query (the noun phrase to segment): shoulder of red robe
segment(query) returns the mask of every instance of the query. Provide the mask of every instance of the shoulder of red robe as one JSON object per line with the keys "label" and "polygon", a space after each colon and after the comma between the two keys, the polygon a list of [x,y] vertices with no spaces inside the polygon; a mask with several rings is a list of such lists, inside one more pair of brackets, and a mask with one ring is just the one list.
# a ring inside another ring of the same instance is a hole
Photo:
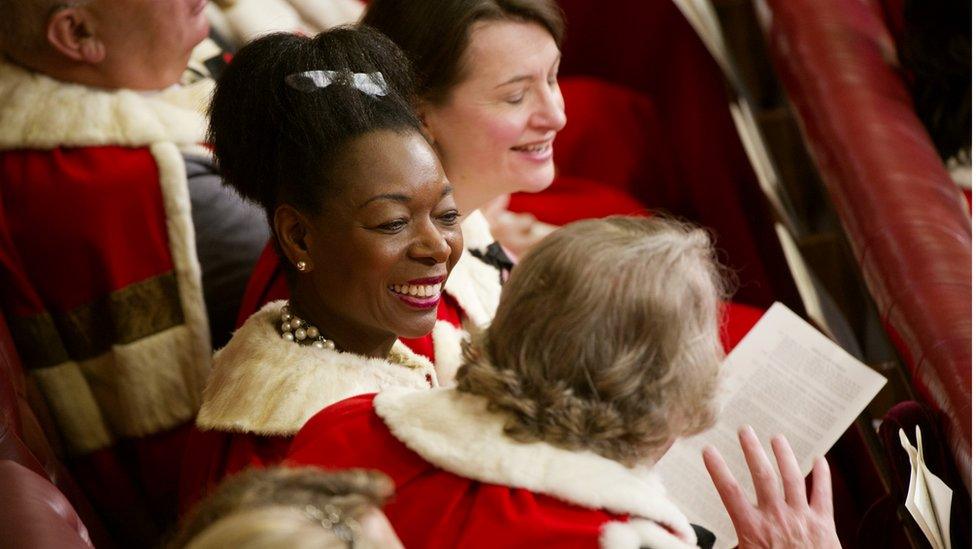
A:
{"label": "shoulder of red robe", "polygon": [[696,537],[687,519],[667,497],[665,489],[647,468],[631,468],[590,452],[573,452],[541,442],[527,443],[516,442],[503,433],[505,416],[487,410],[487,401],[481,397],[446,389],[418,392],[392,389],[379,394],[374,399],[374,409],[396,438],[429,462],[446,471],[478,481],[529,490],[587,508],[600,509],[632,517],[626,522],[608,522],[601,533],[601,546],[606,547],[693,547]]}

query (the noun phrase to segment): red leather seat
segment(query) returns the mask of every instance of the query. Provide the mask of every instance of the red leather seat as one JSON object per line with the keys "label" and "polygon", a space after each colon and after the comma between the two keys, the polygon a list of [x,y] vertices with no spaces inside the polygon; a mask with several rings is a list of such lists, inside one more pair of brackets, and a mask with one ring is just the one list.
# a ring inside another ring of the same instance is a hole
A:
{"label": "red leather seat", "polygon": [[[82,517],[90,530],[92,537],[100,547],[109,547],[111,542],[99,518],[88,501],[58,457],[32,408],[28,406],[27,397],[28,386],[17,354],[12,342],[5,320],[0,314],[0,460],[5,460],[47,480],[49,487],[44,493],[52,496],[52,505],[61,505],[57,500],[67,498]],[[9,509],[12,514],[4,515],[4,518],[19,516],[17,509]],[[0,483],[5,488],[0,491],[0,497],[7,493],[7,485],[5,480]],[[25,473],[8,473],[20,479]],[[33,486],[33,480],[16,486]],[[4,533],[5,543],[7,530],[0,525],[0,532]],[[16,508],[19,500],[14,498],[11,505]],[[0,509],[6,510],[6,505],[0,502]],[[55,524],[51,524],[55,531],[60,527]],[[24,505],[34,504],[25,499]],[[38,516],[54,517],[42,514]]]}
{"label": "red leather seat", "polygon": [[972,226],[960,191],[954,186],[914,108],[912,99],[897,69],[895,48],[875,3],[840,0],[766,0],[771,14],[769,41],[774,65],[800,118],[803,133],[855,254],[870,292],[921,397],[944,418],[950,452],[968,489],[970,480],[972,439],[971,272]]}
{"label": "red leather seat", "polygon": [[45,478],[31,469],[11,460],[1,460],[0,465],[0,507],[0,529],[3,547],[19,547],[37,549],[58,549],[89,548],[93,546],[86,527],[66,498]]}

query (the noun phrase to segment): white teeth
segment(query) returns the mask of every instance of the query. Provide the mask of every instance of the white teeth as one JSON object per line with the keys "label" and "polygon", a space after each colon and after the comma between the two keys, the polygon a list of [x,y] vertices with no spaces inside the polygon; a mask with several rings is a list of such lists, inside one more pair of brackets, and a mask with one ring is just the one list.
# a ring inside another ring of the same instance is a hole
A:
{"label": "white teeth", "polygon": [[441,291],[441,284],[436,284],[434,285],[393,285],[388,288],[398,294],[413,296],[414,297],[432,297],[439,294]]}
{"label": "white teeth", "polygon": [[529,146],[516,147],[517,150],[534,153],[539,153],[547,151],[551,148],[551,141],[546,143]]}

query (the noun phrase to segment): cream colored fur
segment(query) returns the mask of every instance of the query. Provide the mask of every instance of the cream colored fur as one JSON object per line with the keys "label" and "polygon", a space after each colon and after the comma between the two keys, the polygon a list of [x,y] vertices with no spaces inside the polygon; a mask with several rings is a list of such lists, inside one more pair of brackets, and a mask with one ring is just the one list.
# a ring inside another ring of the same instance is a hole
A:
{"label": "cream colored fur", "polygon": [[462,231],[465,242],[465,248],[460,259],[454,268],[445,285],[445,291],[457,300],[472,325],[469,330],[485,328],[493,318],[499,302],[501,291],[499,273],[496,269],[471,255],[466,248],[479,248],[487,246],[494,240],[491,236],[487,221],[480,211],[475,211],[466,218],[462,224]]}
{"label": "cream colored fur", "polygon": [[[82,362],[69,361],[56,366],[31,371],[49,404],[58,427],[73,454],[83,454],[112,444],[116,436],[137,437],[168,429],[192,419],[199,404],[200,382],[205,374],[205,366],[209,366],[209,356],[201,363],[199,355],[200,347],[187,325],[181,325],[125,345],[115,345],[110,352]],[[160,356],[166,356],[169,362],[161,367]]]}
{"label": "cream colored fur", "polygon": [[435,361],[434,365],[442,386],[453,386],[456,373],[462,362],[463,357],[462,350],[463,342],[469,337],[466,331],[453,325],[447,321],[437,320],[433,329],[432,334]]}
{"label": "cream colored fur", "polygon": [[615,521],[606,523],[601,530],[600,545],[601,549],[638,549],[642,548],[665,549],[688,549],[698,546],[692,541],[682,540],[653,521],[637,519],[632,519],[625,522]]}
{"label": "cream colored fur", "polygon": [[309,26],[320,32],[339,25],[354,24],[360,19],[365,9],[365,4],[359,0],[287,0]]}
{"label": "cream colored fur", "polygon": [[0,150],[27,148],[38,149],[105,145],[140,146],[164,142],[174,143],[179,146],[195,144],[203,140],[206,124],[203,112],[213,84],[205,79],[189,87],[177,87],[155,94],[145,94],[127,90],[106,91],[58,81],[37,73],[33,73],[6,62],[0,61]]}
{"label": "cream colored fur", "polygon": [[220,32],[240,45],[268,33],[277,32],[298,32],[311,36],[338,25],[353,24],[357,22],[365,8],[364,4],[358,0],[239,0],[223,10],[213,10],[208,16]]}
{"label": "cream colored fur", "polygon": [[203,110],[213,82],[206,81],[153,94],[143,94],[125,90],[107,91],[61,82],[0,61],[0,150],[95,146],[148,146],[157,164],[163,198],[167,232],[185,324],[125,345],[114,345],[111,352],[80,363],[66,362],[51,368],[33,371],[71,451],[83,454],[112,444],[114,436],[142,436],[177,426],[191,419],[199,406],[199,399],[210,364],[210,337],[200,279],[185,168],[180,149],[191,149],[203,140],[205,124]]}
{"label": "cream colored fur", "polygon": [[239,44],[243,44],[263,35],[275,32],[301,33],[308,35],[316,35],[316,30],[307,25],[287,0],[239,0],[223,11],[226,20],[233,33],[232,39],[236,40]]}
{"label": "cream colored fur", "polygon": [[30,373],[36,381],[40,391],[44,396],[69,453],[74,454],[83,454],[112,445],[114,438],[102,413],[91,387],[77,362],[66,362],[56,366],[34,370]]}
{"label": "cream colored fur", "polygon": [[334,403],[359,394],[372,393],[395,387],[414,389],[428,389],[427,375],[437,386],[437,376],[432,364],[425,358],[413,353],[399,341],[394,346],[388,360],[368,358],[357,355],[299,345],[282,339],[279,333],[280,313],[284,301],[276,301],[268,304],[248,319],[227,345],[215,355],[213,370],[204,393],[204,401],[197,419],[199,428],[267,435],[294,435],[313,414]]}
{"label": "cream colored fur", "polygon": [[[184,325],[190,334],[179,352],[182,358],[178,362],[182,370],[186,393],[191,398],[193,412],[199,407],[199,400],[211,362],[211,341],[208,319],[203,294],[201,268],[198,260],[186,169],[182,154],[175,143],[155,143],[150,148],[159,169],[161,187],[163,196],[169,246],[177,280],[180,300],[184,316]],[[158,360],[147,357],[149,361],[158,365]]]}
{"label": "cream colored fur", "polygon": [[525,489],[550,496],[591,509],[602,509],[652,521],[665,526],[685,542],[694,543],[695,535],[685,516],[668,500],[664,488],[648,469],[631,468],[589,452],[573,452],[541,442],[520,444],[503,434],[504,415],[487,411],[487,402],[484,398],[447,389],[417,392],[392,390],[379,394],[374,401],[375,410],[398,439],[429,462],[447,471],[478,481]]}

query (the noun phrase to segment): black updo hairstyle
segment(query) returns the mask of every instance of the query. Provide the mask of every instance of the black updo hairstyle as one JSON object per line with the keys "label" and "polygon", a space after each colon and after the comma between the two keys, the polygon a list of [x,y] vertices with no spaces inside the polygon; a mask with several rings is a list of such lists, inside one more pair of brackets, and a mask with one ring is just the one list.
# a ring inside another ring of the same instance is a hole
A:
{"label": "black updo hairstyle", "polygon": [[[421,124],[413,109],[413,75],[408,61],[396,45],[380,33],[365,26],[335,28],[311,38],[288,34],[272,34],[255,40],[238,51],[218,81],[210,107],[209,137],[223,180],[244,197],[263,206],[273,229],[274,210],[280,203],[287,203],[306,213],[318,214],[325,199],[338,190],[339,178],[331,169],[346,144],[365,133],[381,129],[403,132],[421,132]],[[300,91],[285,82],[290,75],[312,70],[329,70],[344,74],[381,72],[388,89],[386,96],[371,96],[350,85],[339,83],[311,91]]]}

